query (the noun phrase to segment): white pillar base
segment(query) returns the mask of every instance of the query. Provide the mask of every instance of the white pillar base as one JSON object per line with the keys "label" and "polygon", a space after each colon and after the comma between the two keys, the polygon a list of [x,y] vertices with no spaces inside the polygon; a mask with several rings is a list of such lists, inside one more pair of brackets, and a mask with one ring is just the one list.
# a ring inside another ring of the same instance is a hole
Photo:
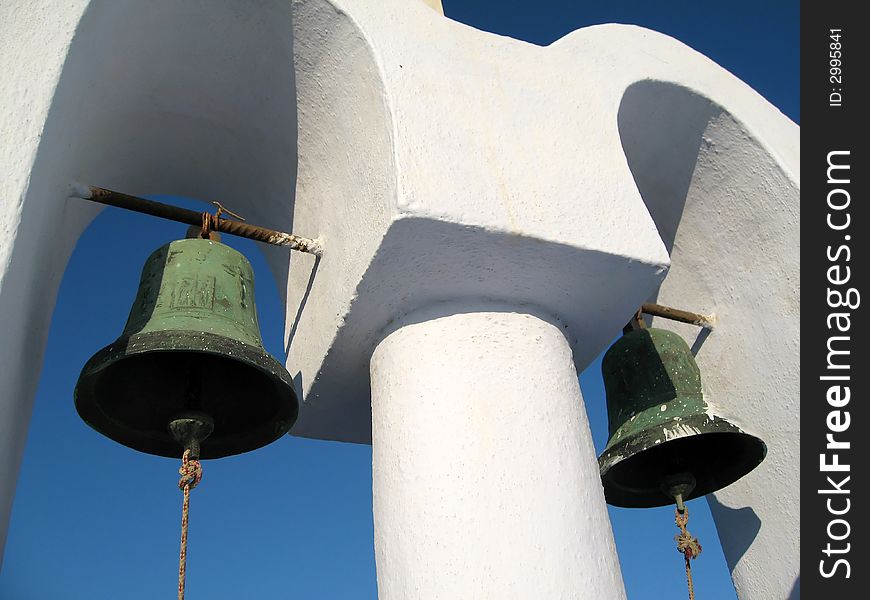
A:
{"label": "white pillar base", "polygon": [[570,348],[559,327],[532,315],[509,312],[461,312],[461,306],[445,311],[443,306],[414,313],[378,345],[371,360],[374,514],[379,596],[380,600],[471,599],[624,599],[625,594],[589,428]]}

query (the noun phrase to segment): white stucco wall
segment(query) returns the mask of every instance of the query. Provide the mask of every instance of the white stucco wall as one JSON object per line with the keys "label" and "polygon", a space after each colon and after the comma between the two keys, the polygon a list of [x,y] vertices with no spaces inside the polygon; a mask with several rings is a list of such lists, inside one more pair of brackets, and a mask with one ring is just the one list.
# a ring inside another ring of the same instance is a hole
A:
{"label": "white stucco wall", "polygon": [[643,82],[627,90],[620,112],[620,131],[632,172],[671,251],[672,267],[655,300],[670,306],[688,306],[717,316],[717,327],[709,336],[697,328],[655,318],[654,325],[680,332],[693,347],[703,376],[706,398],[766,442],[769,453],[760,467],[736,483],[708,497],[740,598],[798,598],[800,533],[799,474],[800,410],[799,402],[800,284],[799,190],[796,164],[778,163],[729,111],[687,90],[658,82]]}
{"label": "white stucco wall", "polygon": [[[515,40],[483,33],[438,16],[422,5],[395,11],[391,3],[347,2],[340,6],[318,0],[298,2],[295,17],[299,135],[299,163],[294,225],[302,231],[316,231],[330,249],[321,262],[302,256],[290,274],[287,295],[292,319],[288,320],[289,364],[300,371],[306,403],[294,434],[368,443],[370,439],[369,358],[385,327],[397,317],[429,304],[463,298],[500,300],[543,308],[564,322],[573,341],[578,366],[589,362],[621,327],[636,303],[659,285],[668,263],[666,251],[629,174],[614,120],[602,118],[601,98],[589,92],[576,58]],[[440,44],[419,44],[420,39],[441,39]],[[584,142],[602,140],[594,149]]]}
{"label": "white stucco wall", "polygon": [[73,244],[98,209],[64,197],[72,179],[138,194],[171,193],[224,202],[253,221],[325,240],[324,259],[294,255],[288,276],[286,252],[268,253],[280,288],[287,282],[288,365],[305,395],[297,434],[362,442],[370,441],[370,357],[392,320],[445,299],[493,300],[531,307],[564,323],[576,366],[581,369],[606,345],[638,304],[655,294],[671,259],[671,272],[660,291],[660,301],[719,315],[719,329],[696,346],[708,393],[769,444],[770,457],[752,476],[717,494],[712,507],[741,598],[786,597],[797,575],[798,328],[799,129],[755,92],[703,56],[668,37],[633,26],[602,26],[580,30],[545,48],[473,30],[405,0],[295,0],[89,1],[16,0],[0,4],[0,132],[0,361],[0,540],[5,530],[55,293]]}

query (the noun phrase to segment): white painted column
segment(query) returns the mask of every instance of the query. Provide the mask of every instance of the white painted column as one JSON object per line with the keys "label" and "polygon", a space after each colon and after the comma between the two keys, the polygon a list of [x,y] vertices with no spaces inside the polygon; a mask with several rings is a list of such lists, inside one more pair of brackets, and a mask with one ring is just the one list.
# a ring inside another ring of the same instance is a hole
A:
{"label": "white painted column", "polygon": [[570,348],[559,326],[532,315],[512,312],[463,312],[436,307],[414,313],[378,345],[371,360],[374,515],[379,598],[383,600],[453,599],[623,599],[625,594],[600,480],[595,453]]}

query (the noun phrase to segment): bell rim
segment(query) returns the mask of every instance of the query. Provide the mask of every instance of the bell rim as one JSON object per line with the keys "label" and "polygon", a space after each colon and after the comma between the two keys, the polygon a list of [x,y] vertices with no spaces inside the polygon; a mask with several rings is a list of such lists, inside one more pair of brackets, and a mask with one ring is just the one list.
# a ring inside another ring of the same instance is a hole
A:
{"label": "bell rim", "polygon": [[[766,458],[767,448],[765,442],[758,437],[743,430],[728,420],[716,415],[705,414],[684,418],[680,422],[684,433],[696,428],[695,433],[685,433],[667,438],[665,431],[666,424],[657,425],[649,431],[661,435],[666,441],[656,444],[653,448],[662,448],[690,438],[696,438],[702,436],[713,436],[728,437],[746,444],[751,461],[744,464],[744,468],[735,469],[728,477],[724,477],[718,485],[700,483],[683,500],[690,500],[717,491],[734,483],[755,469]],[[639,451],[648,450],[636,436],[630,436],[615,444],[607,446],[598,459],[600,473],[607,503],[613,506],[628,508],[648,508],[671,505],[675,502],[661,490],[633,488],[617,483],[613,475],[613,470],[638,457]]]}
{"label": "bell rim", "polygon": [[[95,353],[83,367],[74,389],[74,405],[81,419],[94,430],[120,444],[145,453],[171,458],[180,458],[183,451],[167,433],[166,442],[154,442],[104,413],[97,402],[93,392],[94,378],[106,369],[117,365],[127,359],[147,354],[196,352],[235,360],[258,370],[274,383],[282,385],[289,395],[289,402],[278,404],[284,411],[279,412],[277,421],[284,424],[270,435],[260,436],[260,442],[234,445],[230,443],[236,438],[257,437],[252,434],[227,436],[219,447],[232,446],[231,450],[216,450],[213,444],[203,443],[201,458],[207,460],[240,454],[268,445],[288,433],[298,418],[299,401],[292,378],[286,368],[263,348],[254,346],[231,338],[207,332],[196,332],[185,330],[164,330],[123,336]],[[235,351],[234,353],[218,352],[207,347],[207,341],[217,341]],[[139,443],[127,443],[130,438],[139,438]]]}

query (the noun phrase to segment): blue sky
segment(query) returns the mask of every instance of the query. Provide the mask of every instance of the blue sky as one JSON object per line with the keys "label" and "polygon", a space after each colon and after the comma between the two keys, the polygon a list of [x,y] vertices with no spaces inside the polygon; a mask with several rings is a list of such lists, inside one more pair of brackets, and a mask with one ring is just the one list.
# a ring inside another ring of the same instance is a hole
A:
{"label": "blue sky", "polygon": [[[64,276],[52,325],[18,488],[0,582],[0,598],[12,600],[143,599],[173,597],[177,570],[180,502],[176,462],[130,451],[93,432],[76,417],[71,394],[81,366],[94,352],[117,337],[124,325],[145,258],[155,247],[183,235],[186,227],[110,208],[101,214],[80,240]],[[188,598],[288,598],[375,599],[376,591],[371,508],[371,447],[286,437],[257,452],[206,463],[203,483],[193,492],[188,575]],[[447,16],[487,30],[545,45],[577,27],[604,22],[637,23],[672,35],[711,57],[750,84],[795,121],[799,121],[798,2],[661,2],[497,1],[445,0]],[[674,547],[671,509],[610,510],[628,594],[633,600],[685,596],[682,562]],[[734,594],[704,499],[691,502],[691,529],[701,540],[705,551],[694,564],[698,595],[706,600],[734,599]],[[267,350],[283,360],[282,319],[277,290],[254,242],[224,237],[254,262],[258,308]],[[597,447],[603,448],[607,434],[598,361],[580,376]],[[188,200],[172,199],[196,209],[204,206]]]}

